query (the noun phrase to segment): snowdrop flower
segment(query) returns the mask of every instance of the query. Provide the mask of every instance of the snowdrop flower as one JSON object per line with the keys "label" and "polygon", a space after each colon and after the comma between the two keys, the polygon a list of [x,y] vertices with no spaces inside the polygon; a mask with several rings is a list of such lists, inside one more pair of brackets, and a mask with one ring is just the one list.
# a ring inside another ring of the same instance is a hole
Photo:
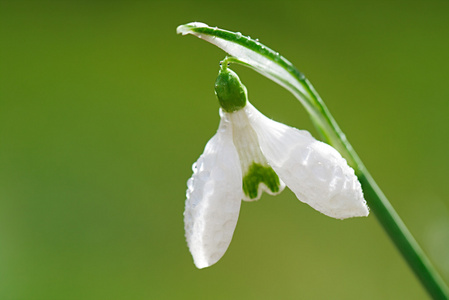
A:
{"label": "snowdrop flower", "polygon": [[235,73],[223,64],[215,84],[215,91],[221,106],[220,113],[221,120],[217,132],[207,144],[203,153],[193,167],[193,174],[187,183],[188,188],[184,216],[186,239],[195,264],[199,269],[213,265],[223,256],[231,241],[236,225],[242,200],[249,201],[259,200],[263,191],[273,195],[279,194],[287,186],[293,191],[299,200],[328,216],[339,219],[368,215],[369,211],[363,196],[361,186],[353,170],[336,150],[330,146],[313,138],[308,131],[296,129],[274,121],[264,116],[247,101],[247,90]]}

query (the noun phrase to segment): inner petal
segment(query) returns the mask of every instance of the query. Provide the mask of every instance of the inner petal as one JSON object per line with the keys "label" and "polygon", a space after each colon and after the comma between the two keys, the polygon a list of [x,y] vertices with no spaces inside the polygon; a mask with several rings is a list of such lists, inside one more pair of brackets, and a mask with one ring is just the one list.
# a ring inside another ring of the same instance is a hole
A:
{"label": "inner petal", "polygon": [[244,109],[242,109],[228,114],[233,128],[233,140],[239,156],[241,165],[243,182],[242,183],[244,194],[243,200],[248,201],[254,201],[260,199],[263,190],[272,195],[279,194],[285,188],[285,184],[280,180],[278,176],[268,163],[260,148],[258,138],[256,133],[250,124]]}

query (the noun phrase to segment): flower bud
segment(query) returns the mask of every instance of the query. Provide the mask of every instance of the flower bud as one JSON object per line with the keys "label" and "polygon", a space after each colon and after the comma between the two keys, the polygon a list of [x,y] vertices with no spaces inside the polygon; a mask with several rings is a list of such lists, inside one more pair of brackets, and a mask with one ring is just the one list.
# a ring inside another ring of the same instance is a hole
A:
{"label": "flower bud", "polygon": [[236,73],[229,69],[225,67],[220,70],[217,78],[215,84],[215,92],[219,101],[220,105],[224,111],[229,112],[233,112],[239,110],[245,106],[247,101],[247,90],[240,80]]}

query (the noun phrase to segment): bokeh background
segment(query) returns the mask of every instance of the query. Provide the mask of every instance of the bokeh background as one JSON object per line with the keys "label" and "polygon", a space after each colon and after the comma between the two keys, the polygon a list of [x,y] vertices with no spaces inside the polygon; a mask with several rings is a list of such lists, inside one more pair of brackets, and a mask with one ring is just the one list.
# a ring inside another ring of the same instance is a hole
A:
{"label": "bokeh background", "polygon": [[[308,77],[391,202],[444,277],[449,281],[449,150],[449,1],[207,1],[1,1],[0,6],[0,299],[414,299],[428,297],[374,217],[338,221],[327,217],[300,203],[288,189],[276,197],[265,195],[257,203],[243,203],[235,236],[224,258],[210,269],[196,270],[184,241],[183,220],[186,181],[191,175],[191,168],[220,122],[213,86],[223,51],[195,37],[175,35],[176,26],[196,20],[252,36],[287,57]],[[234,66],[248,90],[251,102],[268,117],[317,134],[303,108],[288,92],[252,70]]]}

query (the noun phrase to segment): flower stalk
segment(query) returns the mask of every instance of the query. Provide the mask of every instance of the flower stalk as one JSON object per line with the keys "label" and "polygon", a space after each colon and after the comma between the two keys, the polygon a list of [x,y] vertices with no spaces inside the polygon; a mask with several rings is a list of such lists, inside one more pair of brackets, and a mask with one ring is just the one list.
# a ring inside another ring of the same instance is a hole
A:
{"label": "flower stalk", "polygon": [[178,27],[177,32],[183,34],[192,34],[219,47],[232,56],[224,60],[222,64],[237,63],[251,68],[279,84],[291,92],[303,105],[309,114],[313,122],[324,141],[336,148],[354,170],[362,186],[365,197],[371,210],[374,214],[402,255],[433,299],[449,299],[449,292],[445,283],[433,266],[408,229],[373,179],[322,100],[310,82],[286,59],[273,50],[260,43],[258,39],[254,40],[241,34],[217,28],[213,28],[203,23],[190,23]]}

